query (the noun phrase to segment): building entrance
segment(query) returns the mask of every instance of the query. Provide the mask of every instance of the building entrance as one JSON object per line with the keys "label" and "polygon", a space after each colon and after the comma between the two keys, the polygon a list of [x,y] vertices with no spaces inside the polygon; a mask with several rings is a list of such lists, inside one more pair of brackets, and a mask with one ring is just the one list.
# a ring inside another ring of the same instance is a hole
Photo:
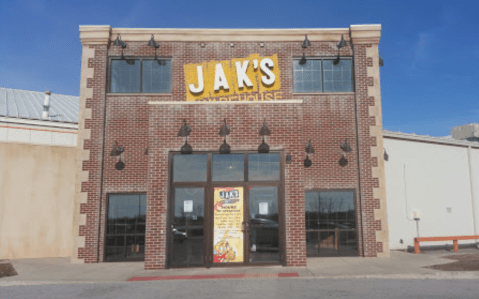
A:
{"label": "building entrance", "polygon": [[284,264],[284,204],[282,152],[263,154],[245,152],[225,155],[210,153],[200,153],[193,155],[182,155],[174,153],[170,154],[170,189],[168,237],[168,267],[208,267],[262,264]]}

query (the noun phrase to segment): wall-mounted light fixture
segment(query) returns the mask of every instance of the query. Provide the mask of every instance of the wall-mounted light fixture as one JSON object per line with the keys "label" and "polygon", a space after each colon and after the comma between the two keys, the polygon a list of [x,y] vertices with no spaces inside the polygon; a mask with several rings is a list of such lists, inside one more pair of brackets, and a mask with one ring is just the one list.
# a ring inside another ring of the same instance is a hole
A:
{"label": "wall-mounted light fixture", "polygon": [[309,139],[309,140],[305,147],[306,157],[304,161],[304,166],[305,168],[309,168],[312,164],[312,162],[309,158],[309,155],[313,155],[314,153],[315,152],[311,142],[311,139]]}
{"label": "wall-mounted light fixture", "polygon": [[[344,152],[348,153],[352,151],[352,149],[349,143],[347,137],[344,142],[340,145],[340,147]],[[342,167],[346,166],[348,163],[348,161],[346,157],[345,153],[342,153],[340,160],[338,162]]]}
{"label": "wall-mounted light fixture", "polygon": [[158,60],[157,55],[157,49],[161,46],[154,40],[154,36],[152,33],[151,37],[150,42],[149,40],[148,46],[154,48],[155,50],[155,59],[159,65],[163,65],[167,63],[162,60]]}
{"label": "wall-mounted light fixture", "polygon": [[182,126],[179,131],[178,136],[181,137],[185,137],[185,144],[181,147],[180,152],[182,154],[192,154],[193,150],[191,146],[187,143],[187,139],[191,132],[191,127],[187,124],[186,119],[183,119],[183,123]]}
{"label": "wall-mounted light fixture", "polygon": [[220,146],[219,151],[220,154],[229,154],[231,150],[230,145],[226,143],[226,136],[230,134],[230,127],[227,125],[226,120],[225,118],[224,121],[224,122],[222,127],[220,128],[219,135],[224,137],[224,143]]}
{"label": "wall-mounted light fixture", "polygon": [[269,136],[271,133],[268,127],[265,119],[262,127],[260,130],[259,135],[263,136],[262,137],[262,142],[258,147],[258,153],[269,153],[270,147],[269,149],[269,145],[265,143],[265,136]]}
{"label": "wall-mounted light fixture", "polygon": [[380,55],[379,57],[379,66],[383,67],[382,66],[384,65],[383,60]]}
{"label": "wall-mounted light fixture", "polygon": [[339,165],[343,167],[347,165],[348,164],[348,160],[346,158],[344,153],[343,152],[339,161],[338,160]]}
{"label": "wall-mounted light fixture", "polygon": [[124,151],[124,148],[121,146],[119,146],[116,140],[112,150],[110,154],[110,156],[119,156],[119,161],[115,164],[115,168],[118,170],[123,170],[125,166],[125,164],[121,159],[122,156],[121,156]]}
{"label": "wall-mounted light fixture", "polygon": [[389,160],[389,156],[385,148],[383,148],[384,150],[384,160],[387,161]]}
{"label": "wall-mounted light fixture", "polygon": [[148,147],[146,147],[144,153],[144,155],[148,155]]}
{"label": "wall-mounted light fixture", "polygon": [[312,45],[311,44],[308,38],[307,39],[307,35],[305,35],[305,39],[302,43],[303,54],[301,60],[300,58],[299,64],[302,65],[306,64],[307,61],[305,55],[305,49]]}
{"label": "wall-mounted light fixture", "polygon": [[348,153],[352,151],[352,149],[349,143],[347,138],[346,137],[345,142],[342,143],[340,147],[342,150]]}
{"label": "wall-mounted light fixture", "polygon": [[286,156],[286,164],[291,164],[292,162],[292,156],[293,155],[289,154],[287,155]]}
{"label": "wall-mounted light fixture", "polygon": [[305,49],[309,47],[310,46],[311,46],[310,42],[306,34],[305,37],[305,38],[303,42],[302,43],[302,48]]}
{"label": "wall-mounted light fixture", "polygon": [[337,58],[333,60],[333,64],[335,65],[339,64],[340,60],[340,50],[341,48],[346,46],[347,45],[345,39],[344,41],[344,37],[342,33],[340,42],[338,42],[337,46],[338,50],[338,54]]}
{"label": "wall-mounted light fixture", "polygon": [[114,46],[121,46],[121,59],[124,60],[126,59],[123,54],[123,49],[127,46],[125,42],[122,41],[121,36],[119,33],[114,43]]}

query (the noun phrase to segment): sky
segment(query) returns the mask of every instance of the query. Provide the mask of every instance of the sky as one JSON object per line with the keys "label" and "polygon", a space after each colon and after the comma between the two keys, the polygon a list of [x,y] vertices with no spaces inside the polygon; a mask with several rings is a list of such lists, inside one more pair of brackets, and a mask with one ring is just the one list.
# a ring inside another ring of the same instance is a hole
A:
{"label": "sky", "polygon": [[379,46],[380,55],[384,60],[384,65],[380,70],[383,117],[383,128],[387,130],[434,136],[446,136],[454,126],[479,122],[479,16],[479,1],[441,1],[417,0],[387,1],[378,0],[345,1],[341,0],[325,1],[278,0],[274,1],[249,0],[233,1],[149,1],[145,0],[129,1],[51,1],[31,0],[15,1],[3,0],[0,4],[0,87],[38,91],[51,90],[55,93],[78,96],[80,84],[81,46],[79,35],[79,25],[109,25],[113,27],[168,28],[347,28],[352,24],[382,24],[382,35]]}

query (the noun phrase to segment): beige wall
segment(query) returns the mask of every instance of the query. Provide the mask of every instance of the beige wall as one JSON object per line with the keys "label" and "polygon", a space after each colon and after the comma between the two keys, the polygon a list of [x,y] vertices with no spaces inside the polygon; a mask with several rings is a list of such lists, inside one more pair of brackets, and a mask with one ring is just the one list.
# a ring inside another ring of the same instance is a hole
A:
{"label": "beige wall", "polygon": [[0,259],[48,257],[64,257],[71,256],[72,248],[73,201],[75,189],[75,167],[76,147],[49,146],[13,143],[0,143]]}

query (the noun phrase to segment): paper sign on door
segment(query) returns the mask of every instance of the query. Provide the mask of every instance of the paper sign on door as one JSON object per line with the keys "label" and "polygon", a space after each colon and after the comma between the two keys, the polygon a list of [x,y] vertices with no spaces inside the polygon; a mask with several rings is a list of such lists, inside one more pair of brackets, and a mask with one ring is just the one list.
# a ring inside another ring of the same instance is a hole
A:
{"label": "paper sign on door", "polygon": [[268,202],[260,202],[259,205],[259,214],[262,215],[267,215],[268,213]]}
{"label": "paper sign on door", "polygon": [[193,212],[193,200],[185,200],[184,203],[184,211],[185,213],[189,213]]}

